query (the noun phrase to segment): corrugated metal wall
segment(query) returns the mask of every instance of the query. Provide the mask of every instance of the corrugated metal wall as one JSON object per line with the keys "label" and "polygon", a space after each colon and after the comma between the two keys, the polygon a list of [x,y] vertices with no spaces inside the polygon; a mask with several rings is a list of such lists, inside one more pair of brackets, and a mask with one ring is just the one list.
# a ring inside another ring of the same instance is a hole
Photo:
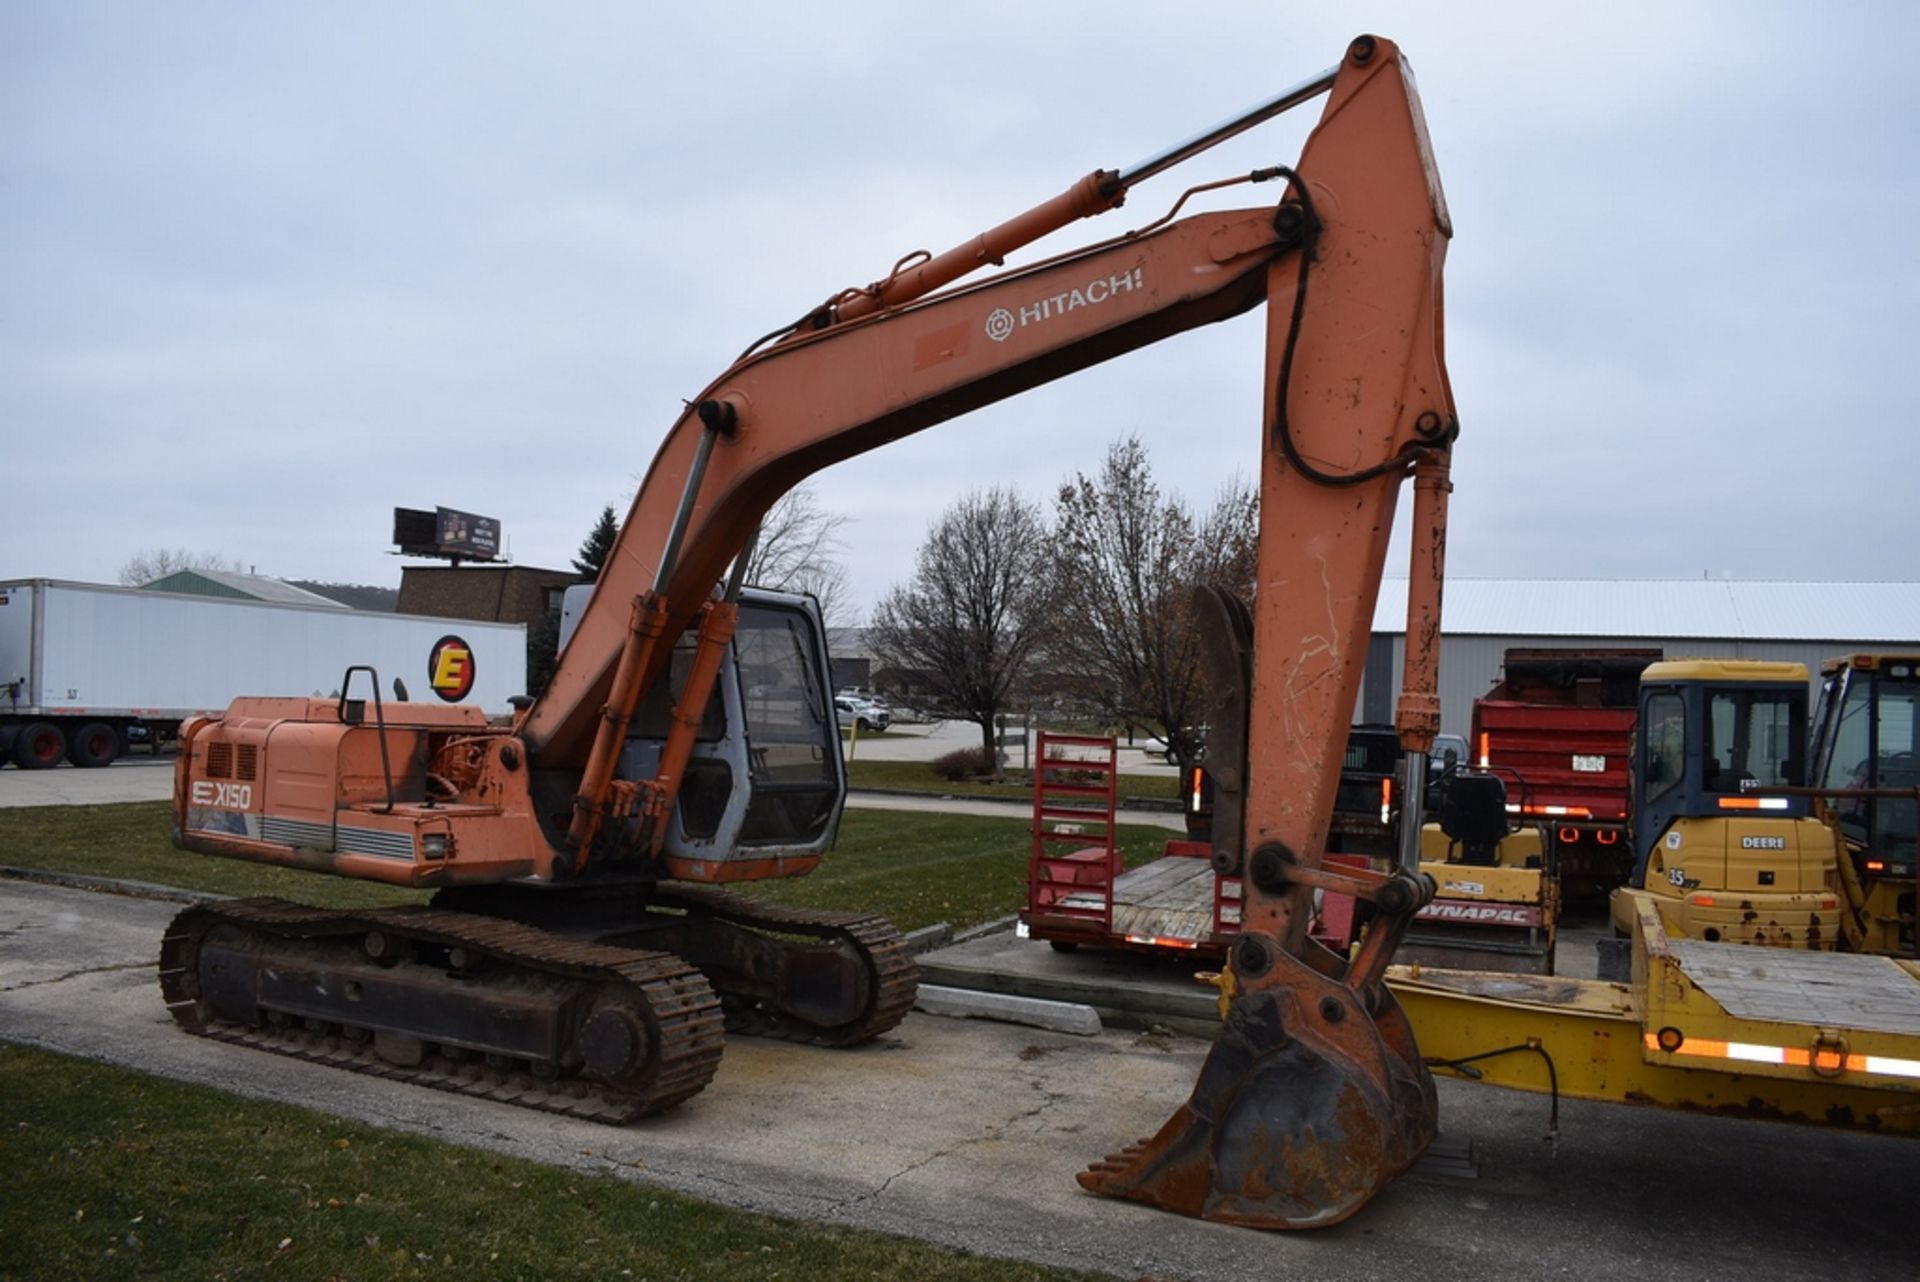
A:
{"label": "corrugated metal wall", "polygon": [[[1812,679],[1809,694],[1816,693],[1819,665],[1826,659],[1845,654],[1887,648],[1859,642],[1765,642],[1697,639],[1529,637],[1525,636],[1449,635],[1442,640],[1440,687],[1443,731],[1465,735],[1470,731],[1473,700],[1484,695],[1500,677],[1505,650],[1516,647],[1593,648],[1661,648],[1667,658],[1748,658],[1805,663]],[[1399,691],[1405,639],[1400,635],[1376,633],[1354,720],[1390,720]],[[1390,647],[1390,663],[1379,662],[1380,652]],[[1388,679],[1384,693],[1381,688],[1381,677]]]}

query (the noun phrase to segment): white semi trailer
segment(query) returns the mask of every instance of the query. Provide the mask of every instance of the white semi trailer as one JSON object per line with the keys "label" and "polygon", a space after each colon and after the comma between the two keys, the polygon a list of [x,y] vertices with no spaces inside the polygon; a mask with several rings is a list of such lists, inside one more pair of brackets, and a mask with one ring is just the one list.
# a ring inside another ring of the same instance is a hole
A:
{"label": "white semi trailer", "polygon": [[[131,737],[166,742],[186,717],[223,712],[235,696],[330,696],[341,693],[349,665],[366,665],[379,673],[381,698],[392,698],[396,679],[415,697],[479,707],[491,715],[505,715],[526,686],[526,625],[412,616],[181,594],[45,579],[0,580],[0,760],[40,769],[68,760],[79,766],[105,766],[125,751]],[[365,674],[356,674],[349,696],[370,699],[375,689]]]}

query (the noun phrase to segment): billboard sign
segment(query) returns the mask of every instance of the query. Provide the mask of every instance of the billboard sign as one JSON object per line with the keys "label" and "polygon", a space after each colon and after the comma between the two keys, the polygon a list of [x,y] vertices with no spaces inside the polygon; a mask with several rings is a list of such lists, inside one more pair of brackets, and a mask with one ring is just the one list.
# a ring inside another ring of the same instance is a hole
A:
{"label": "billboard sign", "polygon": [[501,527],[498,519],[437,506],[433,511],[401,508],[394,509],[394,542],[403,554],[471,560],[491,561],[500,558]]}

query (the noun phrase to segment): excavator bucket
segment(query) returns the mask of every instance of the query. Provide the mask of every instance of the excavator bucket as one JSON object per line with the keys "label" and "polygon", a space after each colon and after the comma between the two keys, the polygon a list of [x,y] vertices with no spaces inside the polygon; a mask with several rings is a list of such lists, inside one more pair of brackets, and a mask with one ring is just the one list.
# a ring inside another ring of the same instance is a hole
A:
{"label": "excavator bucket", "polygon": [[[1155,1135],[1106,1158],[1077,1176],[1081,1186],[1095,1193],[1141,1201],[1193,1217],[1262,1229],[1309,1229],[1345,1220],[1421,1156],[1436,1132],[1437,1104],[1432,1080],[1418,1055],[1406,1018],[1383,984],[1369,1003],[1355,990],[1263,939],[1268,968],[1259,975],[1238,974],[1226,1022],[1201,1071],[1192,1096]],[[1247,956],[1244,935],[1235,960]]]}

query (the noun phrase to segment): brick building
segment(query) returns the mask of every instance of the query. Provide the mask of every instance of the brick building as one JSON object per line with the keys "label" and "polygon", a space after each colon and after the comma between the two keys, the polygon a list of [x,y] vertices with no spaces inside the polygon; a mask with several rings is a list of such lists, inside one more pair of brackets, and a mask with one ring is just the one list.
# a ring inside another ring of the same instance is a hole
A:
{"label": "brick building", "polygon": [[581,581],[574,571],[515,565],[469,565],[461,566],[404,566],[397,607],[398,613],[450,618],[527,623],[530,635],[540,625],[558,622],[564,589]]}

